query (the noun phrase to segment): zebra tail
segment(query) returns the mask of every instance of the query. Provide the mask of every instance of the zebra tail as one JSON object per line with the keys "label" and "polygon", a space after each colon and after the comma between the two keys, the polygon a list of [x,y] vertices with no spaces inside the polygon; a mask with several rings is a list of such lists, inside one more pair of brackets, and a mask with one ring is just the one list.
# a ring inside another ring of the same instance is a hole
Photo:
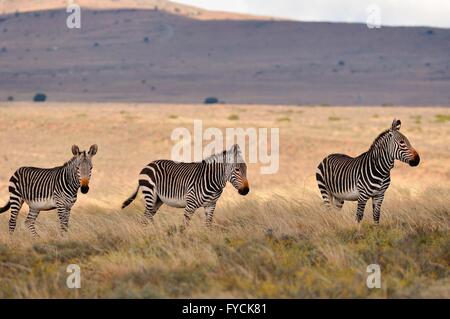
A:
{"label": "zebra tail", "polygon": [[9,200],[8,202],[5,206],[0,208],[0,214],[5,212],[9,210],[11,205]]}
{"label": "zebra tail", "polygon": [[122,206],[122,210],[123,209],[133,202],[135,198],[136,198],[140,188],[140,186],[138,186],[136,190],[127,200],[123,202]]}

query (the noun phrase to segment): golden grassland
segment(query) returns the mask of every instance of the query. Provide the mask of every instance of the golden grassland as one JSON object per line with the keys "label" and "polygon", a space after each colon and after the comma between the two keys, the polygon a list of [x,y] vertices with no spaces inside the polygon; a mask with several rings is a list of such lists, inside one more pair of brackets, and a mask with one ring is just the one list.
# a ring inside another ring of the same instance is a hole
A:
{"label": "golden grassland", "polygon": [[[19,165],[49,167],[60,165],[71,157],[70,148],[75,142],[85,149],[95,142],[99,145],[88,195],[80,195],[72,211],[69,235],[60,237],[56,212],[42,212],[36,225],[41,239],[33,240],[23,225],[26,214],[25,206],[19,217],[17,232],[10,238],[7,231],[9,212],[0,216],[0,298],[19,297],[34,298],[138,297],[157,298],[174,297],[353,298],[450,297],[450,238],[449,234],[450,146],[450,114],[447,108],[409,108],[375,107],[368,108],[213,105],[56,104],[4,103],[0,105],[0,202],[7,202],[9,177]],[[242,197],[229,185],[218,203],[213,229],[205,228],[203,211],[199,210],[194,217],[192,227],[180,232],[183,217],[182,210],[162,206],[155,217],[155,224],[144,228],[140,223],[143,207],[140,198],[123,212],[119,206],[135,188],[140,168],[154,159],[169,158],[173,142],[169,135],[176,126],[193,130],[193,119],[203,119],[203,127],[280,127],[280,168],[277,174],[261,176],[258,164],[249,164],[250,195]],[[380,226],[373,225],[369,203],[362,225],[354,223],[355,203],[347,202],[342,211],[327,211],[322,206],[314,175],[316,166],[327,154],[337,152],[357,155],[367,150],[374,138],[391,124],[394,117],[402,120],[402,131],[421,155],[422,163],[414,168],[399,162],[392,172],[392,184],[385,197]],[[372,263],[380,264],[382,273],[382,289],[368,289],[366,267]],[[77,263],[81,268],[81,289],[66,289],[66,266]]]}

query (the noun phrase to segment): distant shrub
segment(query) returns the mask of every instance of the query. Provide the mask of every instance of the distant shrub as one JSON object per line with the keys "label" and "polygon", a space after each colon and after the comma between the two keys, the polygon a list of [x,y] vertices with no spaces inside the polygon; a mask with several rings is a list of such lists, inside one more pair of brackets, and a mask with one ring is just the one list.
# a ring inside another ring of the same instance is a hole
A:
{"label": "distant shrub", "polygon": [[97,42],[95,42],[94,45],[94,47],[98,47],[101,45]]}
{"label": "distant shrub", "polygon": [[434,33],[434,31],[432,30],[427,30],[426,33],[428,35],[433,35]]}
{"label": "distant shrub", "polygon": [[35,95],[33,99],[34,102],[45,102],[47,98],[48,97],[44,94],[42,93],[39,93],[35,94]]}
{"label": "distant shrub", "polygon": [[168,116],[170,117],[168,118],[173,119],[177,119],[178,117],[178,115],[172,114]]}
{"label": "distant shrub", "polygon": [[205,97],[204,104],[214,104],[219,103],[219,102],[218,98],[214,97],[207,97],[206,99]]}
{"label": "distant shrub", "polygon": [[339,117],[335,116],[331,116],[327,119],[330,121],[338,121],[341,119]]}
{"label": "distant shrub", "polygon": [[149,37],[144,37],[143,40],[144,43],[149,43],[150,42]]}
{"label": "distant shrub", "polygon": [[286,116],[282,117],[281,117],[276,120],[279,122],[289,122],[291,121],[290,117]]}
{"label": "distant shrub", "polygon": [[450,121],[450,114],[439,114],[435,115],[435,117],[438,122],[445,123],[449,121]]}
{"label": "distant shrub", "polygon": [[339,67],[340,66],[344,66],[345,65],[345,61],[341,60],[338,62]]}
{"label": "distant shrub", "polygon": [[14,101],[14,97],[12,96],[8,96],[7,99],[7,101]]}
{"label": "distant shrub", "polygon": [[4,46],[1,50],[2,54],[3,53],[7,52],[7,48],[5,47]]}
{"label": "distant shrub", "polygon": [[239,116],[236,114],[232,114],[228,116],[228,120],[231,120],[236,121],[234,120],[239,120]]}

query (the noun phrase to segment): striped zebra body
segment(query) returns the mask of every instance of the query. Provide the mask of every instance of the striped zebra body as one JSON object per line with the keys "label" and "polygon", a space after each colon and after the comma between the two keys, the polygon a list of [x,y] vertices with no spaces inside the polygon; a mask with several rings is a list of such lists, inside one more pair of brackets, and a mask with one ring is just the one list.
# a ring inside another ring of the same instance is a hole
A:
{"label": "striped zebra body", "polygon": [[97,151],[97,146],[93,145],[88,153],[79,151],[78,147],[73,147],[74,157],[62,166],[48,169],[32,167],[24,167],[20,168],[14,173],[10,179],[9,186],[10,199],[6,206],[0,209],[0,214],[11,209],[11,215],[9,223],[9,230],[12,235],[16,227],[17,216],[23,204],[26,203],[29,207],[29,212],[26,219],[26,225],[34,236],[38,236],[35,227],[35,222],[40,212],[57,209],[61,228],[62,231],[67,231],[71,208],[75,204],[77,197],[77,193],[80,188],[83,193],[87,193],[89,189],[88,185],[92,167],[91,159]]}
{"label": "striped zebra body", "polygon": [[201,162],[188,163],[176,162],[169,160],[157,160],[147,165],[141,172],[139,178],[139,185],[136,191],[128,200],[123,203],[122,208],[128,206],[136,197],[140,189],[143,194],[145,202],[145,216],[148,220],[152,220],[157,211],[162,204],[185,209],[185,224],[189,223],[191,217],[195,210],[201,207],[205,208],[207,225],[211,225],[216,203],[229,180],[241,195],[246,195],[249,190],[246,174],[246,165],[241,159],[239,147],[235,145],[230,150],[210,157]]}
{"label": "striped zebra body", "polygon": [[417,166],[420,161],[420,157],[404,135],[399,132],[401,122],[395,119],[390,129],[380,134],[374,142],[368,151],[354,158],[343,154],[332,154],[328,156],[319,164],[316,174],[319,189],[321,193],[324,203],[328,206],[332,205],[340,209],[343,205],[345,201],[358,201],[356,216],[358,223],[362,220],[367,201],[372,197],[373,207],[373,217],[375,223],[379,223],[381,207],[385,193],[390,184],[390,172],[394,165],[394,160],[400,160],[408,163],[412,166]]}

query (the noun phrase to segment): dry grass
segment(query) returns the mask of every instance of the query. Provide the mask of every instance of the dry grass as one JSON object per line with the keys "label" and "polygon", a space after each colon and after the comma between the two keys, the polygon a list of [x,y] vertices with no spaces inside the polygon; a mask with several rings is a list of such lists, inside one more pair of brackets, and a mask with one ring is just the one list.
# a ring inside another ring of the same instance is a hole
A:
{"label": "dry grass", "polygon": [[[22,104],[5,104],[0,109],[0,146],[0,201],[7,199],[7,180],[15,168],[22,165],[49,166],[60,164],[69,157],[72,142],[86,147],[95,142],[99,144],[90,193],[80,197],[73,210],[68,238],[60,238],[55,212],[42,213],[36,224],[42,238],[33,242],[23,225],[25,211],[20,215],[17,232],[11,238],[7,233],[8,214],[0,215],[0,297],[52,298],[93,297],[276,297],[288,298],[337,297],[401,298],[408,297],[450,297],[449,173],[449,125],[435,120],[436,114],[448,114],[447,109],[284,107],[210,106],[70,105],[33,106]],[[133,191],[139,169],[148,161],[170,156],[170,131],[182,125],[192,129],[192,119],[205,118],[204,126],[224,128],[231,123],[226,119],[230,112],[239,114],[239,127],[280,127],[281,161],[279,174],[260,176],[257,164],[248,166],[252,192],[246,197],[241,197],[229,187],[219,201],[213,230],[203,227],[203,211],[196,213],[191,229],[181,232],[182,211],[162,206],[156,217],[155,225],[144,228],[139,222],[143,206],[139,200],[124,211],[119,210],[120,203]],[[394,115],[403,120],[402,130],[420,152],[423,162],[415,169],[399,163],[393,172],[393,183],[386,196],[380,226],[372,226],[369,206],[361,227],[354,223],[355,203],[346,203],[342,211],[324,211],[314,181],[315,166],[326,154],[338,151],[354,155],[364,151],[378,132],[389,126]],[[82,288],[77,290],[66,289],[66,266],[72,263],[79,264],[82,272]],[[366,266],[373,263],[381,264],[382,289],[366,288]],[[286,116],[292,120],[280,123],[277,119]],[[329,121],[329,117],[339,117],[340,121]],[[415,118],[419,113],[422,117],[419,124]]]}

